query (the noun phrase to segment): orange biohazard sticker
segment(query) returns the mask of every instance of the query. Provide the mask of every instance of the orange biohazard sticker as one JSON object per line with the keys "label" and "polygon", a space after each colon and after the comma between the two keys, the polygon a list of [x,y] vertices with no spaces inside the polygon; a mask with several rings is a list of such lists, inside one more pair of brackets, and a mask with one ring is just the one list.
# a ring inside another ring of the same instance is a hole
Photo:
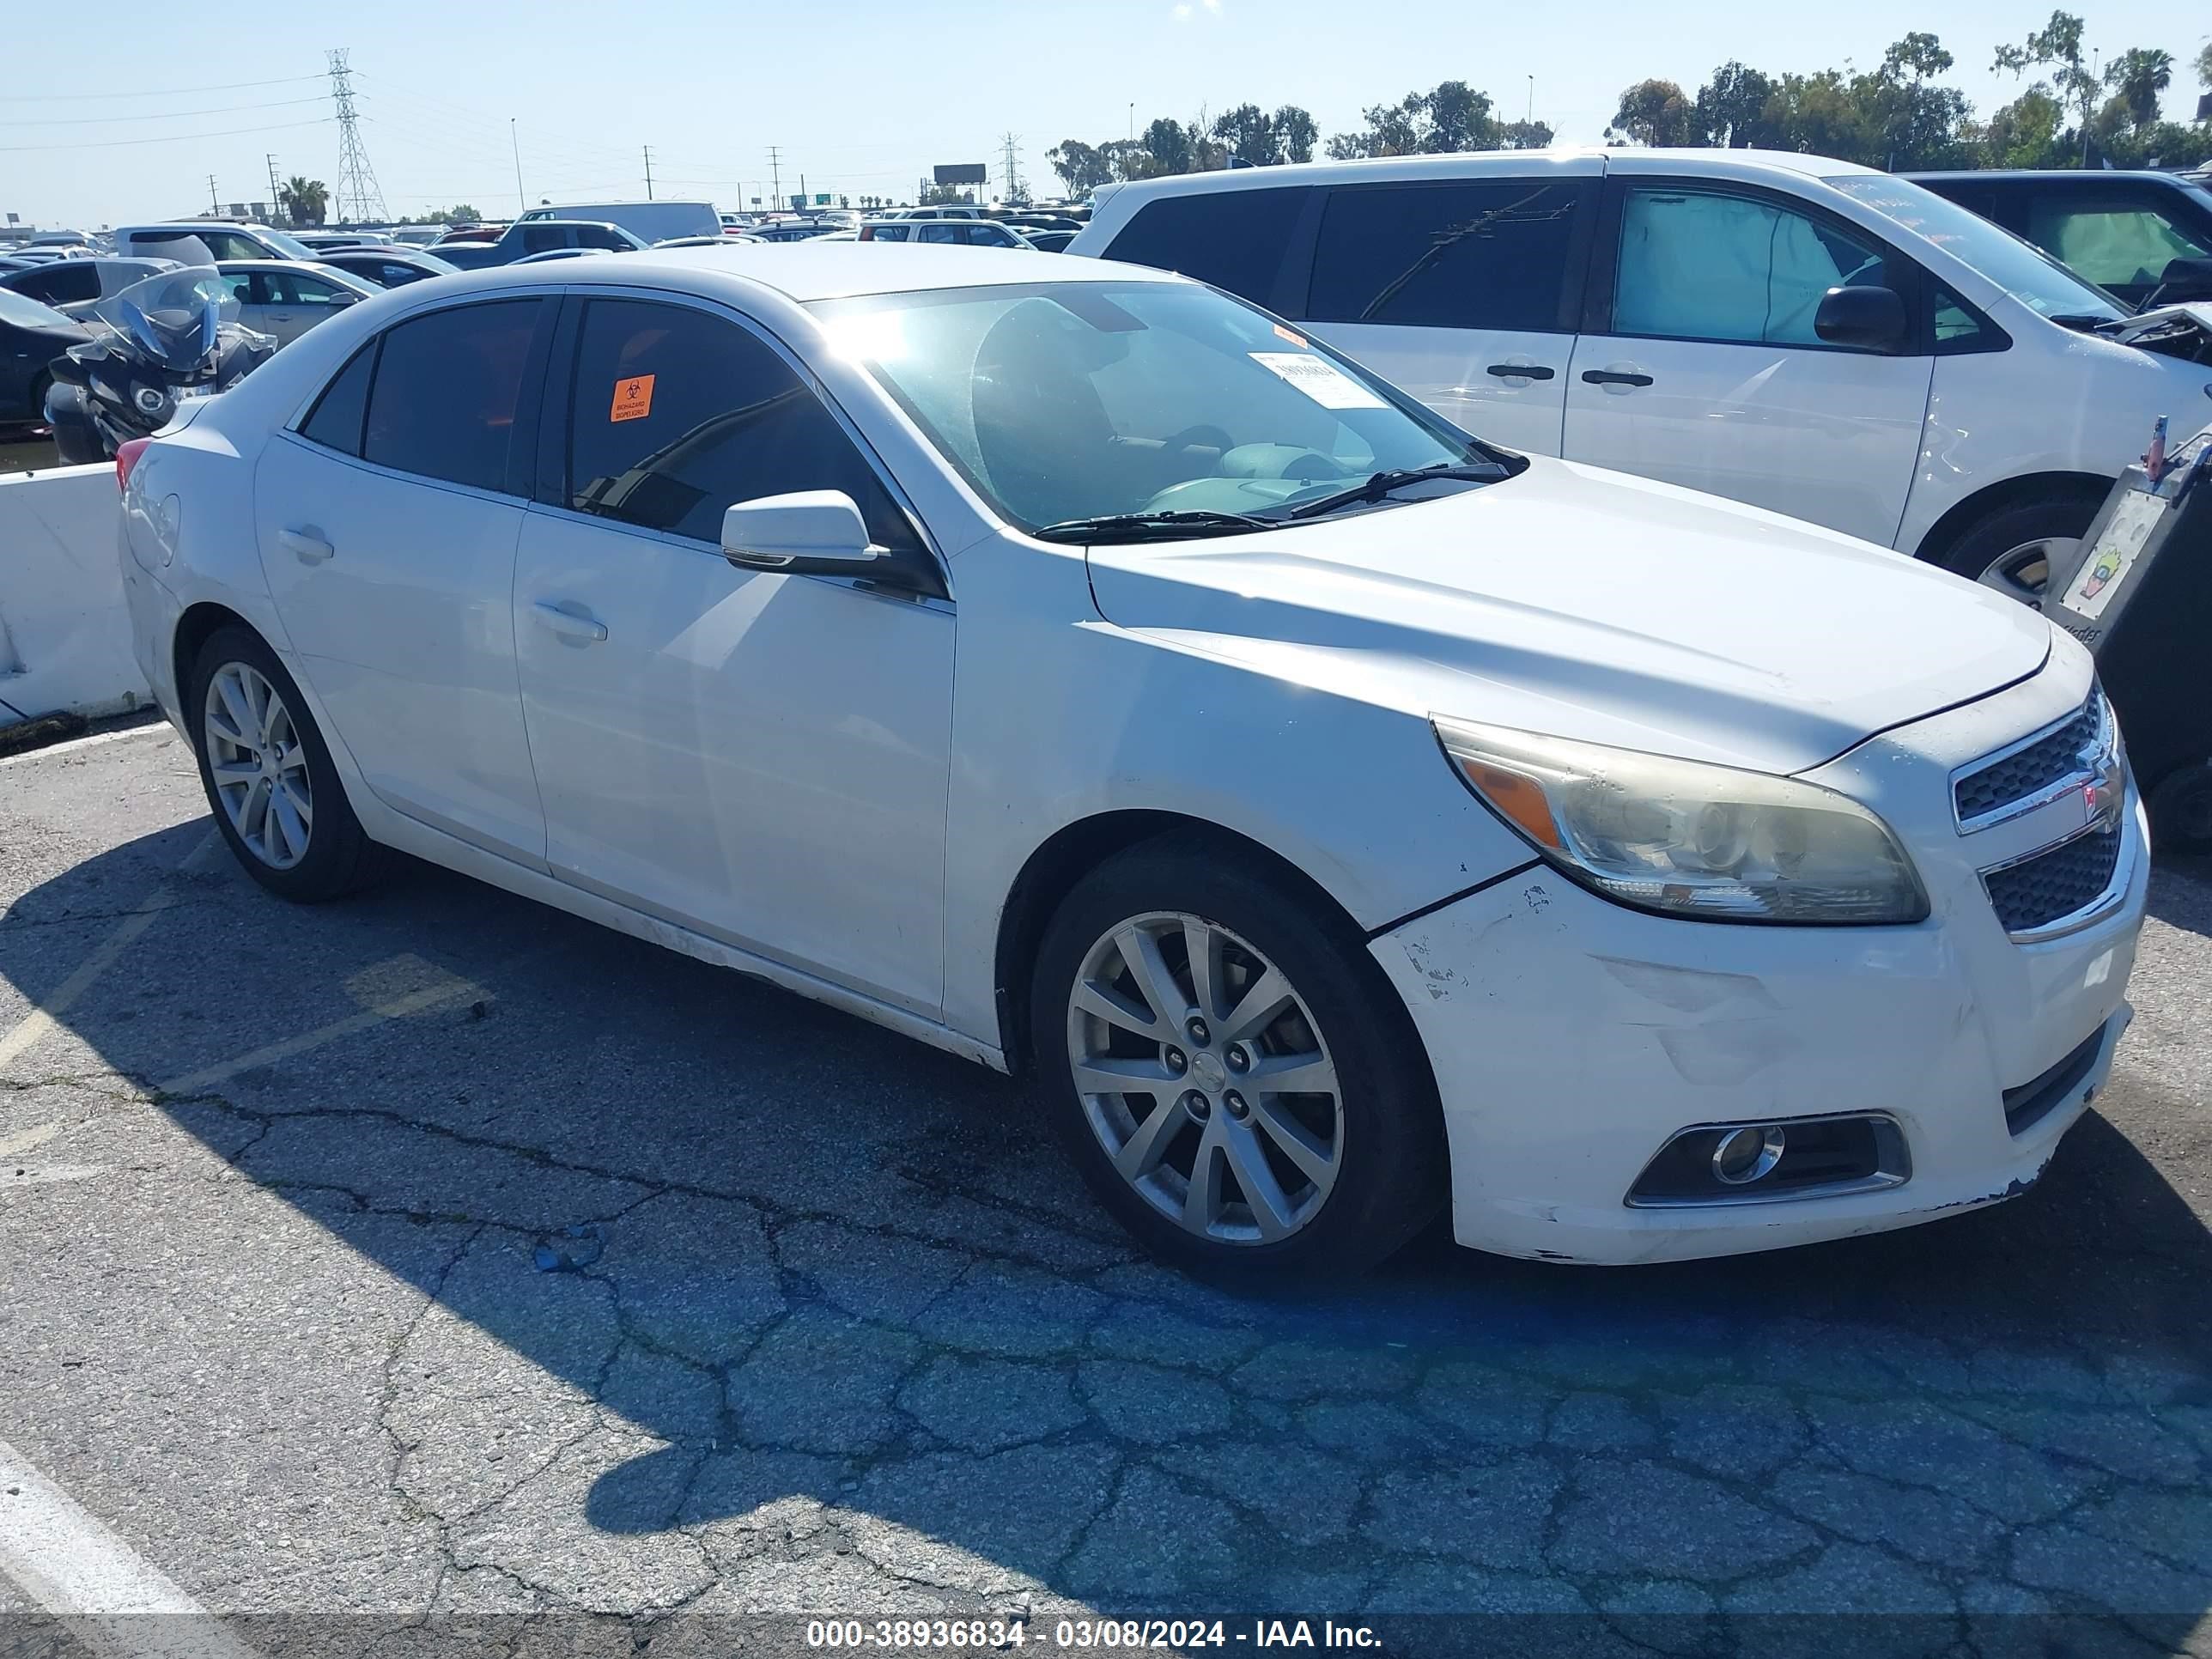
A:
{"label": "orange biohazard sticker", "polygon": [[1279,325],[1274,325],[1273,332],[1281,338],[1300,348],[1306,348],[1309,343],[1306,338]]}
{"label": "orange biohazard sticker", "polygon": [[618,380],[615,384],[610,416],[611,422],[620,422],[647,417],[650,414],[655,378],[652,374]]}

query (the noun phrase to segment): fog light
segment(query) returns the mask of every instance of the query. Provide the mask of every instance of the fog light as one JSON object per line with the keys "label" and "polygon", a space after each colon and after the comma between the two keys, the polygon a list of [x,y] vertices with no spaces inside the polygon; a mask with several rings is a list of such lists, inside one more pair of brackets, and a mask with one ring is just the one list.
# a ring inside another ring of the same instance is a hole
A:
{"label": "fog light", "polygon": [[1784,1155],[1787,1138],[1779,1125],[1748,1126],[1733,1130],[1721,1139],[1712,1153],[1711,1168],[1715,1178],[1728,1186],[1743,1186],[1758,1181],[1771,1172]]}

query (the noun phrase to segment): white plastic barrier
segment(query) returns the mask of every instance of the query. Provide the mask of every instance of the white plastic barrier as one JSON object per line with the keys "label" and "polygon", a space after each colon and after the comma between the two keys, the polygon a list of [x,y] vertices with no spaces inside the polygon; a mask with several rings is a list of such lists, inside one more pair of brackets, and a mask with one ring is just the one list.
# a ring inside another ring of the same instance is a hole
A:
{"label": "white plastic barrier", "polygon": [[151,693],[135,662],[118,560],[118,495],[112,464],[0,475],[0,726],[64,709],[94,717],[127,711],[149,702]]}

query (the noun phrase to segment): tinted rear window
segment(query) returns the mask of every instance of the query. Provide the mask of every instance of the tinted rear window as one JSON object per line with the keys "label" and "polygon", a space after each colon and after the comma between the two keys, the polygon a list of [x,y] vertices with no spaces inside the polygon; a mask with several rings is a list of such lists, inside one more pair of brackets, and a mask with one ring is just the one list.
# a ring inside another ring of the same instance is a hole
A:
{"label": "tinted rear window", "polygon": [[1578,220],[1589,212],[1590,192],[1584,184],[1503,179],[1483,182],[1368,185],[1334,190],[1323,215],[1306,315],[1313,320],[1520,331],[1558,331]]}
{"label": "tinted rear window", "polygon": [[376,352],[376,341],[362,347],[330,384],[299,428],[300,434],[321,446],[356,457],[360,456],[368,393]]}
{"label": "tinted rear window", "polygon": [[493,490],[510,490],[507,471],[519,418],[525,412],[523,381],[543,302],[532,299],[459,307],[404,322],[385,334],[367,419],[363,457],[373,463],[436,479]]}
{"label": "tinted rear window", "polygon": [[1105,251],[1105,257],[1180,272],[1264,305],[1272,298],[1297,221],[1310,192],[1307,189],[1279,187],[1243,191],[1212,191],[1166,198],[1144,205]]}

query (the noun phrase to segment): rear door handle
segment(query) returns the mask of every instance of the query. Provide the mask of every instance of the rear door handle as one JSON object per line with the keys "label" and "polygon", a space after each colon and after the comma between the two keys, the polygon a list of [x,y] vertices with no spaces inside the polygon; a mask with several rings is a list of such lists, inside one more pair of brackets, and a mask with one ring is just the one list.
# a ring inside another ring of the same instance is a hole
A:
{"label": "rear door handle", "polygon": [[288,528],[279,531],[277,537],[278,544],[304,564],[319,564],[331,559],[335,550],[332,544],[312,528]]}
{"label": "rear door handle", "polygon": [[552,602],[538,601],[534,607],[534,613],[539,624],[558,637],[580,643],[603,642],[609,637],[606,625],[590,616]]}
{"label": "rear door handle", "polygon": [[1581,378],[1587,383],[1595,385],[1644,387],[1653,384],[1653,377],[1646,374],[1605,369],[1590,369],[1583,372]]}
{"label": "rear door handle", "polygon": [[1502,379],[1524,379],[1533,380],[1548,380],[1554,378],[1555,372],[1552,368],[1542,365],[1501,363],[1488,366],[1486,372],[1490,375]]}

